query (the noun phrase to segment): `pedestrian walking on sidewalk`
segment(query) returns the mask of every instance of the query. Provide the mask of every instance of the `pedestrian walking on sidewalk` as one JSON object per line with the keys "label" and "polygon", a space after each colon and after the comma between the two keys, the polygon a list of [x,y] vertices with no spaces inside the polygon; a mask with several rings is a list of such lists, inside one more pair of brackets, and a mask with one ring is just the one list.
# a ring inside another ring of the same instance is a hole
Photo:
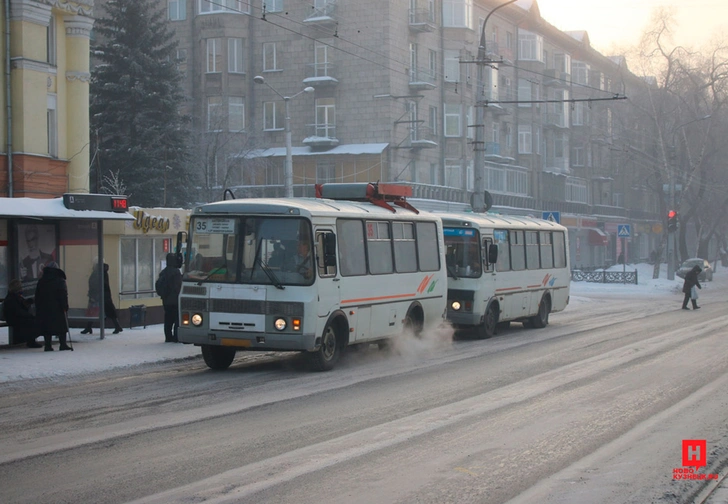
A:
{"label": "pedestrian walking on sidewalk", "polygon": [[[115,306],[112,299],[108,272],[109,268],[108,264],[104,263],[104,311],[105,317],[111,319],[115,328],[113,334],[117,334],[123,331],[123,329],[118,321],[118,317]],[[99,289],[98,263],[95,263],[88,282],[88,300],[87,315],[98,315],[100,298]],[[93,321],[89,321],[85,329],[81,331],[81,334],[92,334]]]}
{"label": "pedestrian walking on sidewalk", "polygon": [[702,289],[697,276],[702,272],[701,266],[695,265],[685,276],[684,282],[682,290],[684,294],[682,309],[688,310],[690,308],[687,307],[688,301],[691,301],[694,310],[701,308],[697,304],[698,293],[696,289]]}
{"label": "pedestrian walking on sidewalk", "polygon": [[52,336],[58,337],[60,343],[59,350],[73,350],[66,342],[68,328],[66,316],[68,309],[68,292],[65,272],[61,269],[55,261],[51,261],[42,270],[41,276],[37,284],[35,294],[36,315],[39,331],[45,341],[44,351],[53,351],[52,342]]}

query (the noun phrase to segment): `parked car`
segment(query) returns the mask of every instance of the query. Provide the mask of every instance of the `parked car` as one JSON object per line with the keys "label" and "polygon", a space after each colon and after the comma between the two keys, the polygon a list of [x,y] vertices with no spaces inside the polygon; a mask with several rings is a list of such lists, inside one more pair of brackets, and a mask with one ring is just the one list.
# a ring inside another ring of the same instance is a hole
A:
{"label": "parked car", "polygon": [[702,270],[698,277],[699,281],[713,281],[713,270],[710,264],[707,260],[699,258],[690,258],[683,262],[679,269],[675,274],[681,278],[685,278],[685,276],[695,265],[699,266]]}

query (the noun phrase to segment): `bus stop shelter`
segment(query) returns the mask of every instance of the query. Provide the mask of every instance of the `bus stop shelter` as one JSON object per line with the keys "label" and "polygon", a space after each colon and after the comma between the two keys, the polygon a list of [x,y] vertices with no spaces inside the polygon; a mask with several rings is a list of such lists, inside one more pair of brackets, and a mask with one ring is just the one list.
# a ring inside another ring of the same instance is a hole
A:
{"label": "bus stop shelter", "polygon": [[[41,267],[51,261],[59,261],[62,247],[82,244],[96,246],[99,272],[104,264],[103,227],[105,221],[133,221],[134,217],[128,213],[127,196],[95,194],[65,194],[60,198],[45,199],[27,198],[0,198],[0,291],[5,298],[10,279],[20,278],[25,296],[33,296]],[[99,320],[102,340],[104,337],[104,298],[100,295]],[[103,292],[104,275],[99,275],[99,292]],[[14,345],[12,331],[9,332],[9,343]]]}

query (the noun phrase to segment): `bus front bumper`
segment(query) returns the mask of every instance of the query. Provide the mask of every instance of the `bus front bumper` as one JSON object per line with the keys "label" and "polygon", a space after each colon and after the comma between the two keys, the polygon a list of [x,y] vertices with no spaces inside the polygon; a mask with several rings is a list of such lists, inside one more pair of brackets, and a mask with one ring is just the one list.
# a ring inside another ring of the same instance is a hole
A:
{"label": "bus front bumper", "polygon": [[312,351],[317,350],[321,340],[313,334],[273,333],[234,333],[223,331],[214,331],[200,330],[179,327],[178,332],[178,338],[179,342],[188,344],[222,346],[243,350],[264,351]]}

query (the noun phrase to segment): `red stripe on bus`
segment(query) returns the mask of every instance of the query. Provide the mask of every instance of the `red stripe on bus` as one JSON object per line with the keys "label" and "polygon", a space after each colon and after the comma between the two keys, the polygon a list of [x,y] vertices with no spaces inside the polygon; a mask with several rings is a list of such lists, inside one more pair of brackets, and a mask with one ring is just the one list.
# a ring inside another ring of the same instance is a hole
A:
{"label": "red stripe on bus", "polygon": [[535,285],[530,285],[526,287],[528,288],[539,288],[543,286],[541,284],[537,284]]}
{"label": "red stripe on bus", "polygon": [[398,295],[382,296],[367,298],[363,298],[344,300],[341,301],[342,304],[349,303],[357,303],[375,301],[390,299],[398,299],[412,297],[416,295],[412,293],[410,294],[402,294]]}
{"label": "red stripe on bus", "polygon": [[522,288],[520,287],[511,287],[513,288],[508,288],[496,289],[496,292],[511,291],[515,290],[519,290]]}

